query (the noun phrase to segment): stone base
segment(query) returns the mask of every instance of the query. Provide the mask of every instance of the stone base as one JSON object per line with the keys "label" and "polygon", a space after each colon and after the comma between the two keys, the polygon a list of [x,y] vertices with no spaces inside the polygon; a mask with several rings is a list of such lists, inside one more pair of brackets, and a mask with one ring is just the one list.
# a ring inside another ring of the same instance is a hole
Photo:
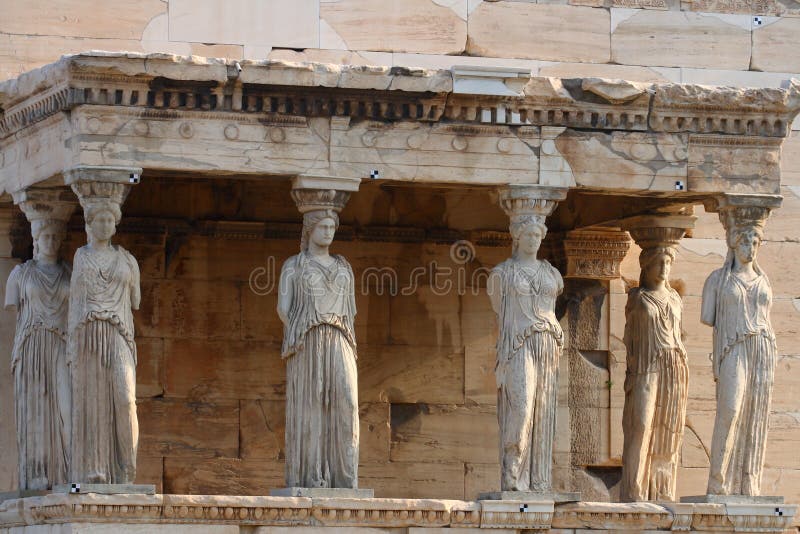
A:
{"label": "stone base", "polygon": [[379,531],[401,534],[441,533],[458,528],[452,532],[477,532],[481,529],[504,529],[505,534],[519,534],[533,530],[566,533],[589,532],[654,532],[673,531],[713,533],[730,532],[755,532],[781,534],[793,526],[797,506],[766,504],[743,505],[675,503],[664,505],[653,503],[599,503],[577,502],[554,505],[553,501],[535,502],[500,500],[469,501],[438,499],[373,498],[369,499],[206,495],[82,494],[65,494],[61,493],[0,502],[0,534],[80,533],[85,534],[237,534],[257,532],[261,534],[321,533],[374,534]]}
{"label": "stone base", "polygon": [[270,490],[270,496],[279,497],[296,497],[319,498],[333,498],[356,499],[370,499],[374,497],[374,489],[336,488],[315,488],[293,487],[279,488]]}
{"label": "stone base", "polygon": [[41,496],[51,492],[48,490],[15,490],[17,491],[4,492],[0,492],[0,502],[7,500],[24,498],[28,497]]}
{"label": "stone base", "polygon": [[54,486],[51,493],[85,494],[90,493],[109,495],[124,494],[130,494],[155,495],[155,486],[150,484],[102,484],[80,483],[73,483]]}
{"label": "stone base", "polygon": [[784,498],[780,496],[759,496],[737,495],[719,495],[707,494],[696,496],[685,496],[680,498],[680,502],[685,503],[700,503],[723,504],[784,504]]}
{"label": "stone base", "polygon": [[514,501],[537,502],[550,502],[557,503],[576,502],[580,501],[580,492],[546,493],[541,493],[525,491],[501,491],[497,492],[493,492],[479,493],[478,501],[487,500],[503,500]]}

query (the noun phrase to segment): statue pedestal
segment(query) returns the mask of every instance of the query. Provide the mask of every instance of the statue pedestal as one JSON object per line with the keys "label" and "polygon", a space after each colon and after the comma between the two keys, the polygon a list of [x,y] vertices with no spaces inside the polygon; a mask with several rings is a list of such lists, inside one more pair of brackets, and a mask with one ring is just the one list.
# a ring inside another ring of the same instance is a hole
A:
{"label": "statue pedestal", "polygon": [[243,532],[297,534],[324,533],[371,534],[390,531],[396,534],[444,533],[446,529],[473,533],[483,529],[505,529],[506,534],[518,534],[522,531],[589,532],[602,533],[676,531],[704,533],[735,532],[755,532],[781,534],[795,525],[796,505],[681,503],[603,503],[575,502],[555,505],[553,501],[522,501],[500,500],[465,501],[444,499],[361,498],[324,498],[225,495],[99,494],[95,493],[52,494],[0,501],[0,532],[19,534],[41,534],[45,532],[79,532],[83,534],[174,534],[239,534]]}
{"label": "statue pedestal", "polygon": [[39,497],[52,494],[85,494],[92,493],[102,495],[155,495],[155,486],[150,484],[101,484],[73,483],[71,484],[63,484],[54,486],[51,490],[18,490],[0,493],[0,502],[15,499],[21,499],[31,497]]}
{"label": "statue pedestal", "polygon": [[105,495],[128,494],[155,495],[155,486],[150,484],[104,484],[82,483],[55,485],[50,493],[59,494],[67,493],[68,494],[81,494],[92,493]]}
{"label": "statue pedestal", "polygon": [[581,500],[579,492],[543,493],[524,491],[500,491],[494,492],[479,493],[478,501],[488,500],[493,501],[512,501],[537,502],[551,502],[556,503],[577,502]]}
{"label": "statue pedestal", "polygon": [[317,498],[334,498],[357,499],[370,499],[374,497],[374,489],[336,488],[315,488],[293,487],[287,487],[285,488],[270,489],[270,496],[277,497],[305,497],[314,499]]}
{"label": "statue pedestal", "polygon": [[685,503],[699,503],[722,504],[783,504],[785,499],[781,496],[759,496],[737,495],[719,495],[707,494],[696,496],[685,496],[680,498],[680,502]]}

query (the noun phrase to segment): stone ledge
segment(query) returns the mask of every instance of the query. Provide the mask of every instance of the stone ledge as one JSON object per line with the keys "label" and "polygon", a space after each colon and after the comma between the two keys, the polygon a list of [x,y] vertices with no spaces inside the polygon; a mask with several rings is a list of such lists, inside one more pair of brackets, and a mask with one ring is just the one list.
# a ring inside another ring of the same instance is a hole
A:
{"label": "stone ledge", "polygon": [[[514,125],[557,126],[618,130],[743,134],[785,137],[790,122],[800,109],[800,86],[795,82],[787,89],[742,89],[673,84],[648,84],[590,78],[556,78],[536,77],[515,79],[513,96],[485,94],[483,89],[453,92],[453,71],[402,67],[346,65],[276,61],[241,61],[161,54],[90,52],[73,55],[0,84],[0,139],[58,113],[82,105],[112,106],[117,108],[224,113],[292,119],[322,116],[429,122],[446,118],[463,122]],[[504,86],[505,74],[494,80]],[[157,78],[170,82],[152,85]]]}
{"label": "stone ledge", "polygon": [[780,532],[792,525],[797,505],[781,505],[782,515],[775,514],[775,505],[742,505],[675,503],[573,503],[557,505],[552,502],[523,506],[518,501],[471,501],[420,499],[344,499],[292,497],[199,495],[144,495],[52,494],[44,496],[10,500],[0,503],[0,529],[48,524],[90,523],[113,524],[125,533],[124,525],[151,524],[271,526],[374,528],[452,528],[456,527],[530,529],[586,529],[606,531],[671,530],[697,531],[724,530],[759,532]]}

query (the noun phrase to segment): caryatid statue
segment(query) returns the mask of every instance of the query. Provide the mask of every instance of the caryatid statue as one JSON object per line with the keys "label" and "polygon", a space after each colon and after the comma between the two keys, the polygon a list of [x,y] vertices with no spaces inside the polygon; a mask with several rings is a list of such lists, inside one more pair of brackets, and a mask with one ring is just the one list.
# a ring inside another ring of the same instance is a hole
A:
{"label": "caryatid statue", "polygon": [[556,425],[558,362],[563,348],[563,333],[555,314],[556,299],[563,290],[563,281],[560,272],[547,261],[536,257],[547,230],[544,220],[565,196],[566,190],[537,186],[510,186],[500,191],[500,204],[510,218],[510,232],[513,239],[512,257],[495,267],[489,277],[487,290],[500,324],[495,371],[497,384],[497,412],[500,434],[501,490],[506,491],[525,491],[548,493],[552,491],[552,453]]}
{"label": "caryatid statue", "polygon": [[641,270],[639,286],[630,290],[625,310],[626,322],[624,336],[627,358],[627,364],[624,388],[623,431],[624,435],[621,501],[675,501],[677,473],[683,436],[688,396],[689,367],[682,337],[682,301],[677,291],[670,286],[669,277],[679,241],[687,229],[693,227],[695,217],[682,215],[653,215],[632,218],[626,226],[641,249],[639,260]]}
{"label": "caryatid statue", "polygon": [[301,176],[294,179],[292,195],[303,217],[300,253],[289,258],[283,265],[279,284],[278,313],[284,325],[282,355],[287,361],[285,452],[286,458],[286,483],[289,488],[358,488],[359,433],[358,396],[354,318],[356,313],[354,275],[350,265],[344,257],[328,252],[340,221],[338,215],[352,192],[358,189],[359,180]]}
{"label": "caryatid statue", "polygon": [[59,257],[59,251],[66,234],[66,225],[76,206],[75,200],[63,199],[70,191],[62,189],[28,189],[15,194],[14,198],[30,222],[33,241],[33,258],[13,269],[7,281],[5,306],[17,308],[17,321],[12,356],[12,371],[14,382],[14,399],[19,457],[19,490],[44,490],[67,482],[70,453],[71,404],[70,377],[67,361],[67,321],[71,267]]}
{"label": "caryatid statue", "polygon": [[70,294],[68,353],[72,371],[73,423],[71,479],[76,482],[108,484],[132,484],[135,478],[138,435],[135,389],[136,351],[132,310],[140,306],[140,276],[137,261],[129,252],[111,241],[121,217],[121,207],[130,188],[127,172],[115,170],[79,169],[66,176],[83,208],[88,243],[77,250],[74,258]]}
{"label": "caryatid statue", "polygon": [[777,350],[775,335],[770,322],[770,311],[772,304],[772,289],[767,276],[758,265],[757,253],[762,241],[764,224],[772,208],[780,205],[780,197],[763,197],[744,195],[725,195],[708,203],[706,209],[717,212],[726,231],[728,253],[723,267],[711,273],[703,288],[701,322],[713,327],[713,374],[716,384],[717,409],[710,452],[710,469],[707,493],[714,495],[760,495]]}

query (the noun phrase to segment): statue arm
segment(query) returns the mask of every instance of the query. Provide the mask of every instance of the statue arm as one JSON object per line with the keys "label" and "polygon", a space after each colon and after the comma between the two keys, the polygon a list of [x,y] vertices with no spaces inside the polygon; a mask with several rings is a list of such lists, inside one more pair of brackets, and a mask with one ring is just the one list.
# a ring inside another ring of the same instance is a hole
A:
{"label": "statue arm", "polygon": [[5,309],[16,309],[19,305],[20,293],[18,280],[21,267],[18,265],[14,267],[7,280],[5,298]]}
{"label": "statue arm", "polygon": [[350,320],[353,321],[355,316],[357,312],[355,298],[355,279],[353,270],[351,265],[345,260],[349,273],[350,279],[349,298],[350,312],[351,310]]}
{"label": "statue arm", "polygon": [[128,254],[131,265],[132,273],[130,292],[131,304],[132,309],[137,310],[140,308],[141,302],[140,272],[138,263],[132,255]]}
{"label": "statue arm", "polygon": [[714,326],[716,321],[717,292],[719,281],[720,271],[716,270],[706,280],[703,288],[701,306],[701,315],[700,319],[702,323],[708,326]]}
{"label": "statue arm", "polygon": [[562,275],[558,269],[551,265],[551,268],[557,284],[557,295],[561,295],[564,290],[564,281]]}
{"label": "statue arm", "polygon": [[296,271],[294,258],[291,258],[284,263],[282,268],[279,282],[278,293],[277,313],[284,324],[289,324],[289,312],[291,308],[292,300],[294,293],[294,288]]}

